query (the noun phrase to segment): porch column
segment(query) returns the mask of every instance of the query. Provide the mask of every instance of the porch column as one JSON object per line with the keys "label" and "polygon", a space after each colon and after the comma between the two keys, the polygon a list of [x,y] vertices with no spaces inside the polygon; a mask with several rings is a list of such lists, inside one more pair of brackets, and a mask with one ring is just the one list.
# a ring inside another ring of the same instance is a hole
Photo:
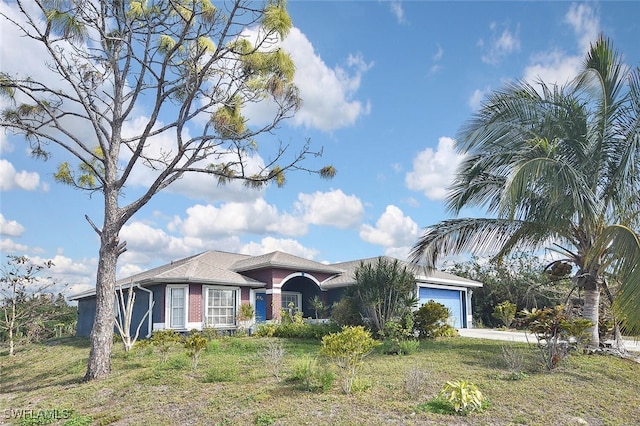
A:
{"label": "porch column", "polygon": [[266,290],[267,301],[266,318],[268,320],[281,320],[281,289],[278,285],[278,287],[274,287]]}

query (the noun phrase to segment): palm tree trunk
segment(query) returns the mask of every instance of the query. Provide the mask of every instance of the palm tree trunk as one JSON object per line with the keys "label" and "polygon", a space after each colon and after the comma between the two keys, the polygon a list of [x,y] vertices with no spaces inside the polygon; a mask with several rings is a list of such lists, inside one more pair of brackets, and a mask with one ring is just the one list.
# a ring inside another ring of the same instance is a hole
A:
{"label": "palm tree trunk", "polygon": [[595,349],[599,348],[599,330],[598,326],[599,318],[599,308],[600,290],[596,284],[592,286],[586,286],[584,289],[584,297],[583,318],[590,320],[593,324],[593,326],[586,330],[590,335],[590,341],[587,347]]}

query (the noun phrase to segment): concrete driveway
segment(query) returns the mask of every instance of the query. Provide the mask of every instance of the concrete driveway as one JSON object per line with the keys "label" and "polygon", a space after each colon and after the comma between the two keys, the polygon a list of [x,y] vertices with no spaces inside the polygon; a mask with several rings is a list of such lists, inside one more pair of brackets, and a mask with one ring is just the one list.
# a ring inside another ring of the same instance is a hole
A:
{"label": "concrete driveway", "polygon": [[[536,343],[536,337],[523,331],[506,331],[491,329],[482,329],[476,328],[474,329],[459,329],[459,335],[465,337],[479,338],[483,339],[494,340],[512,341],[517,342],[525,342]],[[624,340],[625,348],[629,351],[640,352],[640,341],[636,340]]]}

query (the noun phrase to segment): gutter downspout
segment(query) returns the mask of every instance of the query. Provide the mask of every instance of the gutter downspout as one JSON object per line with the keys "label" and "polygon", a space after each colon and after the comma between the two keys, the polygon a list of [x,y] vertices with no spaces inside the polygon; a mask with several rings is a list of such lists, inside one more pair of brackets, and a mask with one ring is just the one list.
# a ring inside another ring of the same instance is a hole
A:
{"label": "gutter downspout", "polygon": [[149,338],[150,338],[152,334],[153,321],[152,316],[152,309],[154,304],[153,299],[153,293],[151,290],[141,287],[140,284],[136,283],[136,287],[141,290],[149,293],[148,310],[149,314],[147,319],[148,321],[148,332],[146,336],[144,337]]}

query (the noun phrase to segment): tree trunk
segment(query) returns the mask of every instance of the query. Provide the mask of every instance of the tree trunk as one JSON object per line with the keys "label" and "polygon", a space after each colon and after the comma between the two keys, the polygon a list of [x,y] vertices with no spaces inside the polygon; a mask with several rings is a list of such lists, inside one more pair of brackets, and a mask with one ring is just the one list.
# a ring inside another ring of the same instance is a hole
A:
{"label": "tree trunk", "polygon": [[590,341],[587,347],[596,349],[599,348],[599,330],[598,326],[599,318],[599,308],[600,290],[597,285],[584,286],[584,297],[583,318],[590,320],[594,325],[586,330],[590,335]]}
{"label": "tree trunk", "polygon": [[96,308],[93,326],[90,337],[91,345],[87,371],[84,377],[85,381],[103,378],[109,375],[111,368],[110,358],[112,351],[115,321],[115,288],[117,260],[120,253],[120,248],[118,235],[121,227],[118,221],[117,191],[111,191],[105,198],[105,216],[103,229],[100,233],[101,244],[99,254],[96,283]]}

